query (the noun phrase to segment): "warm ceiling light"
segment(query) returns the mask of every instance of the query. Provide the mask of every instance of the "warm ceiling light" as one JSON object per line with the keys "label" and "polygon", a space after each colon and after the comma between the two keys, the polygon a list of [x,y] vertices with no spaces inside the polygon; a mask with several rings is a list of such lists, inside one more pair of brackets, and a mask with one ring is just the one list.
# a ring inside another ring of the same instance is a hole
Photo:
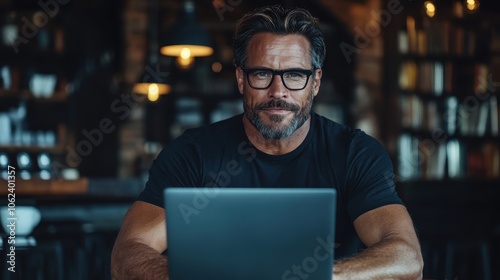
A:
{"label": "warm ceiling light", "polygon": [[210,46],[192,45],[170,45],[168,46],[164,46],[160,49],[160,53],[167,56],[180,56],[184,53],[186,53],[186,50],[189,51],[189,55],[193,57],[196,57],[209,56],[213,54],[213,48],[209,47]]}
{"label": "warm ceiling light", "polygon": [[191,57],[191,53],[190,48],[186,47],[185,47],[181,50],[180,55],[180,57],[183,59],[189,59]]}
{"label": "warm ceiling light", "polygon": [[479,1],[475,0],[466,0],[466,8],[470,11],[476,11],[478,9],[480,4]]}
{"label": "warm ceiling light", "polygon": [[157,84],[150,84],[148,87],[148,98],[149,100],[154,102],[154,101],[158,100],[159,96],[159,88]]}
{"label": "warm ceiling light", "polygon": [[153,101],[159,100],[158,99],[161,94],[162,95],[166,94],[170,92],[171,88],[169,85],[160,83],[136,83],[133,88],[133,92],[137,93],[138,94],[144,94],[148,96],[148,100]]}
{"label": "warm ceiling light", "polygon": [[436,11],[436,7],[434,3],[431,1],[426,1],[425,3],[424,1],[425,14],[426,12],[427,16],[431,17],[431,18],[435,16]]}
{"label": "warm ceiling light", "polygon": [[182,57],[185,61],[192,57],[200,57],[212,55],[214,51],[210,44],[209,35],[198,22],[196,19],[194,2],[191,0],[185,0],[183,6],[183,13],[172,27],[169,35],[166,36],[166,40],[164,46],[160,48],[160,53],[167,56]]}
{"label": "warm ceiling light", "polygon": [[153,102],[159,99],[159,96],[170,92],[171,86],[167,84],[166,78],[167,80],[168,73],[162,73],[160,70],[160,64],[158,51],[157,28],[158,24],[157,17],[158,15],[157,0],[150,0],[148,16],[149,14],[148,40],[147,65],[137,83],[135,83],[132,89],[134,93],[147,95],[149,100]]}

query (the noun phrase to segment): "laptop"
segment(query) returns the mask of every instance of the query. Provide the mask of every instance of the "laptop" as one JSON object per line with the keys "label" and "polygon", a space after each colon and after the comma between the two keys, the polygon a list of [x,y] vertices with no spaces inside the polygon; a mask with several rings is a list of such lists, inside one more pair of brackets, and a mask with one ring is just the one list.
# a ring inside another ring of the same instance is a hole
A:
{"label": "laptop", "polygon": [[169,261],[170,280],[229,279],[233,280],[278,279],[291,279],[330,280],[332,276],[334,248],[336,193],[335,189],[289,188],[167,188],[164,192],[167,227],[167,254]]}

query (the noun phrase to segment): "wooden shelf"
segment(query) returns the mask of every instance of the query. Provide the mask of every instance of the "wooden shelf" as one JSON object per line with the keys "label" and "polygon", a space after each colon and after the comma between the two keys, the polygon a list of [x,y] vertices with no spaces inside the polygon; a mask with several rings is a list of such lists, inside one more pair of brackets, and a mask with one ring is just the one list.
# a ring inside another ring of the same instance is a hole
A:
{"label": "wooden shelf", "polygon": [[[39,179],[25,180],[19,180],[19,179],[15,181],[15,187],[12,192],[18,195],[70,195],[87,194],[88,188],[89,183],[87,178],[81,178],[76,180],[60,180],[56,179],[46,180]],[[7,186],[9,182],[4,180],[0,180],[0,194],[5,195],[9,193]]]}
{"label": "wooden shelf", "polygon": [[31,91],[27,90],[10,90],[0,89],[0,98],[17,99],[27,100],[37,102],[43,103],[58,102],[67,102],[69,95],[65,92],[59,91],[52,93],[50,97],[46,98],[42,97],[36,97]]}
{"label": "wooden shelf", "polygon": [[12,153],[21,152],[35,153],[42,152],[48,152],[54,154],[63,154],[65,151],[63,146],[62,145],[52,146],[44,146],[24,145],[0,145],[0,151]]}

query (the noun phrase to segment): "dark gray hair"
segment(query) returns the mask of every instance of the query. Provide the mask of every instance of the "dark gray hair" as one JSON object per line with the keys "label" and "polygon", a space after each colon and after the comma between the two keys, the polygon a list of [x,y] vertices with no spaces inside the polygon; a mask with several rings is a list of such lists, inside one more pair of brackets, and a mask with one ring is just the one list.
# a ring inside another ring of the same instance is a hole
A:
{"label": "dark gray hair", "polygon": [[244,66],[247,59],[247,46],[249,41],[255,34],[263,32],[269,32],[282,35],[297,34],[305,36],[308,40],[310,44],[310,54],[313,68],[321,68],[326,54],[326,49],[322,32],[319,27],[318,19],[314,17],[306,10],[301,8],[285,9],[278,5],[259,8],[250,13],[246,14],[243,18],[239,20],[234,34],[233,49],[234,58],[233,62],[236,67],[240,66]]}

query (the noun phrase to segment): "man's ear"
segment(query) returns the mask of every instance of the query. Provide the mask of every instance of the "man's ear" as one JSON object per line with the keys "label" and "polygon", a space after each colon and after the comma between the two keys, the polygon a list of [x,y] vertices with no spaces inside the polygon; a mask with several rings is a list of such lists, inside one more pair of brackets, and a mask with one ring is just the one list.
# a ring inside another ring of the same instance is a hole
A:
{"label": "man's ear", "polygon": [[239,67],[237,67],[235,71],[237,83],[240,94],[243,94],[244,82],[244,74],[243,70]]}
{"label": "man's ear", "polygon": [[321,82],[322,73],[322,69],[318,69],[314,70],[316,71],[313,82],[313,91],[315,97],[318,94]]}

